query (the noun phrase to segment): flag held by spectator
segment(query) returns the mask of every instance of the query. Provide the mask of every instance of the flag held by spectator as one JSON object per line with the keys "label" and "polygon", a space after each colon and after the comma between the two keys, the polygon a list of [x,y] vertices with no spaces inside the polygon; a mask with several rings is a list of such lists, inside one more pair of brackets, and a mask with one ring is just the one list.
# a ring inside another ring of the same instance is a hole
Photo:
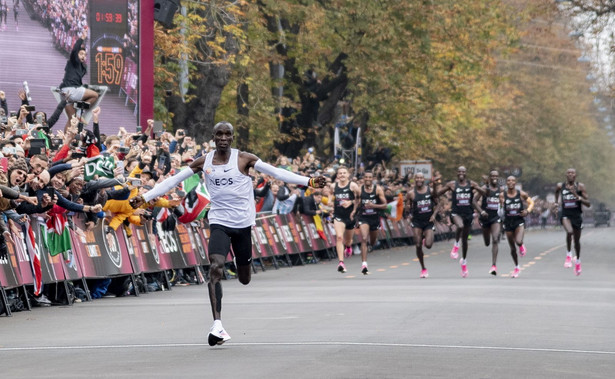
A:
{"label": "flag held by spectator", "polygon": [[32,266],[34,283],[33,281],[34,289],[34,296],[40,296],[42,289],[42,273],[40,257],[40,251],[36,242],[33,230],[30,223],[26,223],[25,227],[26,235],[26,242],[27,250],[30,256],[30,261]]}
{"label": "flag held by spectator", "polygon": [[321,218],[320,215],[314,215],[313,217],[315,228],[316,226],[317,233],[320,238],[326,241],[327,239],[325,234],[324,231],[323,223]]}
{"label": "flag held by spectator", "polygon": [[394,201],[390,202],[385,210],[385,212],[391,220],[396,221],[400,221],[402,217],[403,213],[403,197],[401,192]]}
{"label": "flag held by spectator", "polygon": [[113,156],[109,155],[100,155],[89,159],[84,168],[84,180],[87,181],[93,180],[95,176],[107,178],[114,178],[115,162]]}
{"label": "flag held by spectator", "polygon": [[[210,202],[210,196],[204,183],[198,182],[196,186],[189,191],[187,195],[182,201],[182,205],[184,208],[184,212],[178,219],[179,222],[184,223],[189,223],[203,217],[206,209]],[[184,189],[188,186],[184,185]]]}

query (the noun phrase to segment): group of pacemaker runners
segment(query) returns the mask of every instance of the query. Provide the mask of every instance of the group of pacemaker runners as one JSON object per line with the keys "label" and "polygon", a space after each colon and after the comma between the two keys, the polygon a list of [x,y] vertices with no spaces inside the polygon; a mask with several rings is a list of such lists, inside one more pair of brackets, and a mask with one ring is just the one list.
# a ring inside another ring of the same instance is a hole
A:
{"label": "group of pacemaker runners", "polygon": [[[468,239],[475,213],[479,216],[478,220],[482,230],[485,246],[491,246],[492,262],[489,274],[497,276],[497,261],[499,242],[503,227],[514,264],[510,277],[516,278],[520,275],[519,256],[523,257],[527,252],[524,242],[525,218],[533,209],[534,201],[526,192],[517,188],[517,182],[514,176],[507,177],[505,186],[501,188],[498,170],[491,170],[484,186],[466,178],[466,167],[460,166],[457,172],[457,179],[442,185],[440,177],[434,177],[431,185],[427,185],[423,173],[417,173],[414,177],[414,188],[407,193],[406,204],[410,212],[417,257],[421,267],[420,278],[427,278],[429,275],[425,265],[423,248],[431,249],[434,241],[434,217],[438,213],[439,197],[451,191],[451,222],[455,227],[455,242],[450,254],[452,259],[458,259],[461,246],[460,268],[462,277],[467,277],[469,273],[467,263]],[[344,259],[352,255],[351,245],[355,227],[359,227],[361,231],[361,273],[368,275],[367,254],[376,241],[379,227],[379,211],[387,207],[383,189],[375,184],[371,172],[365,172],[362,187],[350,180],[348,169],[339,167],[336,182],[331,185],[334,198],[334,226],[336,233],[336,249],[339,261],[337,270],[342,273],[347,272]],[[576,182],[576,171],[572,168],[567,170],[566,181],[558,184],[555,196],[557,203],[561,195],[561,210],[558,209],[561,223],[566,232],[567,252],[564,267],[569,268],[573,266],[576,276],[581,275],[580,238],[582,227],[582,206],[590,206],[584,184]],[[571,250],[573,240],[575,251],[574,258]]]}
{"label": "group of pacemaker runners", "polygon": [[[457,180],[441,185],[441,178],[435,177],[432,183],[432,188],[425,186],[422,175],[415,179],[415,188],[408,198],[409,205],[412,209],[412,223],[414,231],[417,254],[422,269],[420,278],[424,278],[428,276],[423,260],[423,245],[429,249],[433,242],[433,219],[434,209],[438,203],[437,199],[447,192],[451,191],[451,221],[456,227],[454,245],[450,253],[452,259],[459,258],[459,248],[461,243],[462,256],[460,260],[461,276],[465,278],[469,273],[467,265],[468,238],[475,212],[479,216],[478,220],[482,230],[485,246],[491,245],[492,253],[492,265],[488,274],[497,275],[497,268],[496,264],[502,225],[509,245],[514,268],[510,276],[516,279],[520,273],[519,256],[523,257],[527,252],[524,242],[525,218],[533,209],[534,201],[526,192],[517,188],[517,182],[514,176],[507,177],[506,186],[502,188],[499,183],[499,174],[497,170],[492,170],[487,178],[485,185],[481,186],[466,178],[466,169],[462,165],[457,172]],[[567,251],[564,267],[569,268],[574,264],[576,276],[581,275],[580,242],[582,226],[582,206],[590,207],[590,203],[583,183],[576,182],[576,170],[572,168],[567,170],[565,183],[558,183],[555,195],[557,204],[561,194],[561,207],[554,210],[560,213],[560,221],[566,233]],[[575,257],[572,256],[571,246],[574,239]]]}

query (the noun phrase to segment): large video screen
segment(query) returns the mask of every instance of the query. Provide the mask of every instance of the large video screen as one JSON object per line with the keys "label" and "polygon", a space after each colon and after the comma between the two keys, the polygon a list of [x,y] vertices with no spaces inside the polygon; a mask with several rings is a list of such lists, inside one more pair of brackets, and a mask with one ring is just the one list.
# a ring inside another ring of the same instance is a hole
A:
{"label": "large video screen", "polygon": [[[20,105],[18,91],[24,88],[24,81],[30,90],[31,104],[35,106],[37,111],[45,111],[49,118],[58,104],[58,95],[52,90],[59,86],[63,79],[65,66],[75,41],[87,31],[87,73],[83,79],[84,83],[109,87],[100,103],[101,110],[100,121],[101,133],[116,134],[121,125],[132,133],[139,122],[139,0],[0,0],[0,90],[5,92],[9,111],[16,111]],[[68,119],[64,112],[53,130],[63,129]]]}

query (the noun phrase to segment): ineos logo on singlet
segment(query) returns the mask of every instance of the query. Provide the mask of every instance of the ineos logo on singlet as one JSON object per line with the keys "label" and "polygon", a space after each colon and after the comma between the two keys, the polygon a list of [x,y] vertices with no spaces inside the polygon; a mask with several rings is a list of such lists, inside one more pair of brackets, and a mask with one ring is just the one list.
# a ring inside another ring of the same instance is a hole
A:
{"label": "ineos logo on singlet", "polygon": [[217,178],[213,179],[210,179],[210,183],[217,186],[223,186],[232,185],[233,183],[233,178]]}
{"label": "ineos logo on singlet", "polygon": [[457,200],[457,204],[462,206],[466,206],[470,205],[471,193],[463,192],[458,192],[456,195]]}
{"label": "ineos logo on singlet", "polygon": [[518,194],[516,197],[512,198],[507,198],[505,201],[506,216],[518,216],[523,208],[523,205],[519,196]]}
{"label": "ineos logo on singlet", "polygon": [[338,205],[341,206],[342,202],[345,201],[350,200],[350,193],[349,189],[345,189],[344,188],[343,193],[337,192],[339,193],[335,193],[335,198],[336,200]]}
{"label": "ineos logo on singlet", "polygon": [[578,201],[578,197],[573,194],[572,192],[567,189],[563,189],[565,190],[562,190],[562,195],[564,208],[575,208],[579,205],[577,203]]}
{"label": "ineos logo on singlet", "polygon": [[492,210],[496,210],[498,209],[499,201],[499,195],[497,196],[493,196],[487,197],[486,206],[487,209]]}
{"label": "ineos logo on singlet", "polygon": [[431,201],[429,194],[425,199],[417,201],[417,208],[419,209],[419,213],[424,213],[431,212],[431,207],[432,199]]}

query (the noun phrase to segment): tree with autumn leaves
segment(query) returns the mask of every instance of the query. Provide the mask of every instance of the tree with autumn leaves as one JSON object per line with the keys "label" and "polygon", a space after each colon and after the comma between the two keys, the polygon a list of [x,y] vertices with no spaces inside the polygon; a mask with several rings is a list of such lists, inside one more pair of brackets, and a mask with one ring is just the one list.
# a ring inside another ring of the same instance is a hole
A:
{"label": "tree with autumn leaves", "polygon": [[[427,0],[423,1],[313,0],[242,0],[184,2],[185,13],[176,15],[174,29],[168,30],[156,25],[156,118],[164,120],[169,127],[184,128],[202,141],[207,140],[216,121],[225,119],[235,123],[238,146],[269,158],[277,149],[288,155],[314,145],[321,156],[332,156],[332,132],[344,108],[363,131],[367,152],[381,146],[392,150],[396,159],[430,159],[447,175],[462,163],[476,176],[494,167],[522,166],[522,181],[535,190],[560,179],[567,165],[588,170],[614,166],[614,154],[603,145],[595,120],[585,115],[590,112],[592,97],[582,85],[588,67],[580,67],[575,59],[568,61],[531,46],[560,46],[564,51],[577,49],[557,25],[560,15],[554,1],[542,0]],[[582,145],[603,151],[601,164],[591,163],[591,157],[579,151]],[[606,185],[603,178],[594,185]]]}

